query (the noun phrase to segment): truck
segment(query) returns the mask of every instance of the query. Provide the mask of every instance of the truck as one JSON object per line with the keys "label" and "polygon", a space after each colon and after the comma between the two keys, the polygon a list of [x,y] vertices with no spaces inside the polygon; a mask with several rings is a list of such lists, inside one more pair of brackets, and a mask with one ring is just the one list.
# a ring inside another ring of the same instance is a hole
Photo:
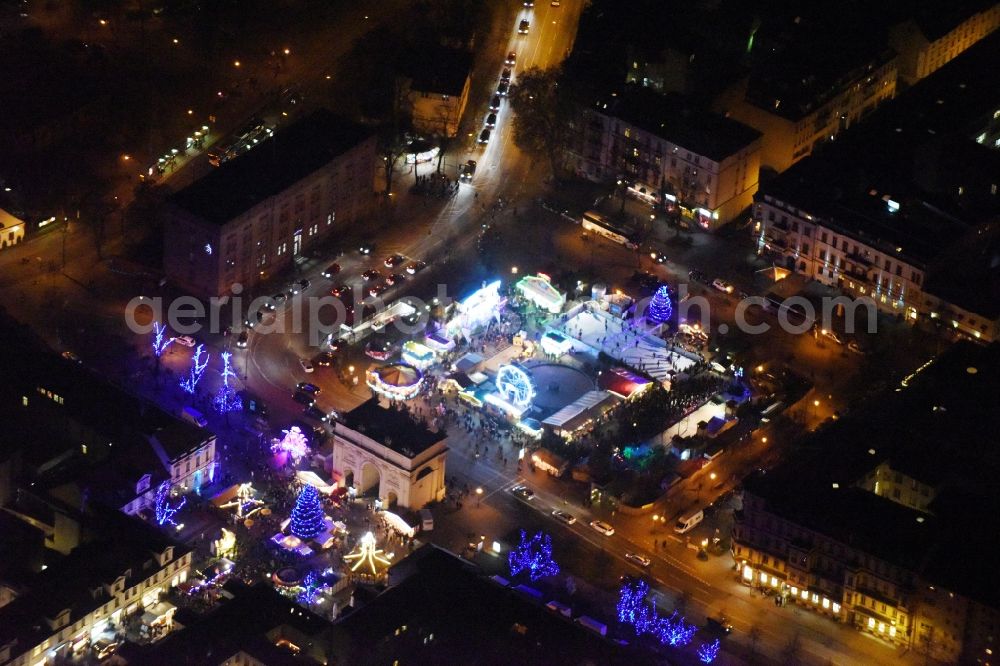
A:
{"label": "truck", "polygon": [[430,531],[434,529],[434,518],[430,509],[424,508],[419,511],[421,522],[421,531]]}
{"label": "truck", "polygon": [[184,421],[201,428],[207,427],[208,423],[202,413],[192,407],[184,407],[180,412],[179,417]]}

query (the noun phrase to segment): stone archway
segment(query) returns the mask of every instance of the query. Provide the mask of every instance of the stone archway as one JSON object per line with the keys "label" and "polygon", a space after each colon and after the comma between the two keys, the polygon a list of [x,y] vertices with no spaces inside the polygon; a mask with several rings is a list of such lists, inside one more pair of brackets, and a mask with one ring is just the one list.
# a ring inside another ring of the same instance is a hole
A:
{"label": "stone archway", "polygon": [[344,488],[350,488],[354,486],[354,471],[351,469],[346,469],[344,475]]}
{"label": "stone archway", "polygon": [[373,462],[367,461],[361,465],[360,484],[357,486],[359,495],[372,495],[376,497],[380,497],[380,492],[381,474],[379,468]]}
{"label": "stone archway", "polygon": [[396,492],[390,491],[387,495],[385,505],[385,509],[392,509],[397,505],[398,501],[398,497]]}

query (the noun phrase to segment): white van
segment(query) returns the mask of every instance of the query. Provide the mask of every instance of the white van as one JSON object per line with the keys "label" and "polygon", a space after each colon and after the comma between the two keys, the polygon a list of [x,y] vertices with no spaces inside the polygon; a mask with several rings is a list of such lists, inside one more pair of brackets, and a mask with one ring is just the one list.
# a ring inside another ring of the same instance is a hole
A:
{"label": "white van", "polygon": [[209,424],[201,412],[191,407],[184,407],[180,413],[180,418],[185,421],[190,423],[198,427],[205,428]]}
{"label": "white van", "polygon": [[421,531],[430,531],[434,529],[434,517],[429,509],[424,508],[420,510],[421,524]]}
{"label": "white van", "polygon": [[688,532],[702,521],[704,517],[704,512],[700,509],[696,509],[688,512],[682,515],[675,524],[674,531],[678,534],[682,534]]}

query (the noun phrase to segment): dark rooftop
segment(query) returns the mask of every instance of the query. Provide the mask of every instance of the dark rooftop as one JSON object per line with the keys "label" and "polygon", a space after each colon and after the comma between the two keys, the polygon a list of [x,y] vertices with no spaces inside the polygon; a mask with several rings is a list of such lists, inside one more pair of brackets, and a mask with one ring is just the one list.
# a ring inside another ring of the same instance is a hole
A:
{"label": "dark rooftop", "polygon": [[406,74],[411,80],[411,90],[454,96],[462,95],[466,80],[471,74],[473,63],[473,54],[464,50],[424,45],[412,48],[403,61]]}
{"label": "dark rooftop", "polygon": [[[985,421],[992,417],[990,406],[1000,391],[1000,345],[984,347],[970,343],[958,343],[900,384],[816,433],[805,443],[803,452],[766,475],[747,479],[746,488],[749,493],[765,500],[768,511],[870,553],[890,563],[920,574],[925,580],[995,606],[1000,603],[1000,581],[990,560],[981,557],[982,552],[996,552],[1000,539],[994,530],[982,530],[983,525],[993,523],[1000,507],[1000,492],[994,482],[1000,472],[1000,432]],[[871,470],[883,463],[937,489],[927,514],[868,492],[857,485]]]}
{"label": "dark rooftop", "polygon": [[276,195],[332,161],[369,137],[371,130],[338,117],[328,110],[320,109],[280,131],[247,153],[223,165],[176,194],[170,199],[175,205],[211,223],[223,224],[272,196]]}
{"label": "dark rooftop", "polygon": [[649,89],[630,85],[624,92],[598,102],[596,110],[637,126],[685,149],[715,161],[722,161],[762,137],[759,132],[739,122],[706,111],[690,108],[679,95],[662,95]]}
{"label": "dark rooftop", "polygon": [[[388,664],[405,655],[412,663],[467,664],[621,664],[642,662],[628,648],[619,646],[510,589],[495,584],[476,566],[429,543],[396,566],[409,570],[404,578],[367,604],[345,616],[334,625],[334,652],[347,663]],[[401,625],[406,627],[406,632],[396,632]]]}
{"label": "dark rooftop", "polygon": [[[445,433],[432,431],[409,413],[400,408],[391,407],[387,408],[381,406],[377,398],[372,398],[344,415],[342,421],[345,426],[405,456],[413,458],[437,443],[445,439]],[[335,431],[338,425],[335,421]]]}

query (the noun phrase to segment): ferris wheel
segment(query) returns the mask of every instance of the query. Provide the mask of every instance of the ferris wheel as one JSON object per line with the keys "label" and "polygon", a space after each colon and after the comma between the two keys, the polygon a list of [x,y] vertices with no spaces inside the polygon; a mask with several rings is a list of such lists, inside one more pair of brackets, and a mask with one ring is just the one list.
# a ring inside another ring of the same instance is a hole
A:
{"label": "ferris wheel", "polygon": [[495,385],[502,396],[509,402],[518,407],[527,407],[530,403],[534,396],[534,389],[530,378],[524,370],[512,365],[502,365],[498,370]]}

